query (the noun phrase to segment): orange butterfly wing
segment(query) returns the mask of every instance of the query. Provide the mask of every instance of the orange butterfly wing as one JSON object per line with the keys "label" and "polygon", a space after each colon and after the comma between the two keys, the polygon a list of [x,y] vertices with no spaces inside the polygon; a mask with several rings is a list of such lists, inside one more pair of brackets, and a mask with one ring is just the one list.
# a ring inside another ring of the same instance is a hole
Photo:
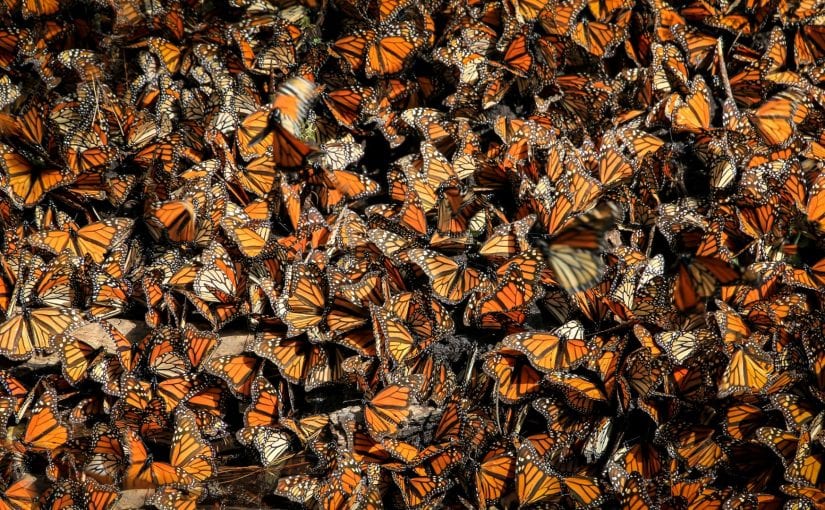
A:
{"label": "orange butterfly wing", "polygon": [[70,431],[60,418],[57,407],[57,397],[53,390],[47,388],[41,396],[40,400],[34,408],[22,439],[23,442],[38,450],[54,451],[64,445],[70,438]]}
{"label": "orange butterfly wing", "polygon": [[399,425],[411,415],[410,404],[410,397],[411,391],[409,387],[398,385],[390,385],[378,392],[367,404],[364,409],[364,418],[371,435],[376,438],[391,436],[398,432]]}

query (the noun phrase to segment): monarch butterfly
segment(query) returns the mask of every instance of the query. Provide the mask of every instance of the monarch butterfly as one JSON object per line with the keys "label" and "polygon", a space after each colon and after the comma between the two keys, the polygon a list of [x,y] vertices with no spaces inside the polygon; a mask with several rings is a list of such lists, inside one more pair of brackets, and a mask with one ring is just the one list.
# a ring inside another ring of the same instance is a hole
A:
{"label": "monarch butterfly", "polygon": [[629,510],[642,510],[656,507],[657,506],[652,495],[653,491],[652,484],[637,473],[632,473],[624,479],[620,489],[621,499],[621,506]]}
{"label": "monarch butterfly", "polygon": [[89,367],[92,362],[102,350],[102,348],[95,349],[87,343],[71,335],[61,334],[54,337],[52,341],[54,348],[58,353],[62,364],[61,368],[65,379],[74,385],[86,378]]}
{"label": "monarch butterfly", "polygon": [[[542,295],[543,290],[534,279],[538,275],[534,272],[539,265],[535,264],[531,265],[524,264],[525,273],[520,268],[521,264],[507,263],[499,269],[506,269],[491,292],[477,291],[471,298],[465,311],[465,325],[474,324],[485,324],[485,321],[489,321],[485,327],[500,327],[499,321],[494,317],[520,317],[523,310]],[[522,322],[519,318],[516,323]]]}
{"label": "monarch butterfly", "polygon": [[[246,116],[241,122],[238,129],[236,139],[241,154],[247,162],[252,159],[257,168],[265,162],[271,162],[273,166],[294,168],[300,166],[304,162],[305,158],[314,152],[314,148],[290,132],[284,125],[277,123],[273,124],[271,117],[275,114],[274,105],[262,107]],[[300,117],[293,118],[292,115],[297,115],[301,110],[295,105],[288,105],[283,106],[294,106],[284,112],[284,122],[297,121]],[[263,191],[266,186],[258,186],[259,190]],[[264,158],[259,161],[252,158]],[[251,190],[255,191],[254,185]]]}
{"label": "monarch butterfly", "polygon": [[[68,486],[66,492],[62,492],[65,486],[59,486],[53,494],[51,504],[57,507],[64,507],[71,506],[71,502],[75,502],[91,509],[100,510],[104,510],[112,507],[120,498],[121,492],[114,487],[109,485],[103,485],[91,479],[86,479],[83,484],[73,484]],[[70,499],[73,501],[68,501],[64,498]]]}
{"label": "monarch butterfly", "polygon": [[754,346],[744,345],[736,348],[727,367],[722,375],[719,385],[719,395],[723,398],[730,395],[739,395],[756,393],[765,389],[775,369],[773,361],[767,353],[762,352]]}
{"label": "monarch butterfly", "polygon": [[77,73],[80,79],[84,81],[100,80],[105,72],[99,58],[95,52],[88,50],[74,48],[59,52],[56,56],[56,60],[64,67]]}
{"label": "monarch butterfly", "polygon": [[373,355],[375,351],[375,344],[369,324],[369,313],[365,307],[356,306],[339,294],[334,299],[331,307],[326,316],[325,324],[334,337],[335,342],[350,348],[363,355]]}
{"label": "monarch butterfly", "polygon": [[413,54],[425,45],[426,41],[417,30],[408,23],[403,23],[375,35],[366,47],[365,62],[365,72],[368,78],[376,76],[384,76],[398,73],[402,71]]}
{"label": "monarch butterfly", "polygon": [[342,377],[340,364],[336,356],[340,353],[333,348],[327,349],[322,346],[314,344],[303,338],[285,338],[283,334],[269,331],[265,331],[256,338],[250,347],[255,353],[273,362],[283,377],[294,384],[301,384],[310,390],[326,384],[335,382]]}
{"label": "monarch butterfly", "polygon": [[677,101],[678,106],[675,109],[673,115],[673,127],[678,131],[685,131],[693,133],[700,133],[709,129],[711,124],[712,106],[712,96],[709,88],[701,76],[697,76],[691,84],[690,92],[686,98],[681,102]]}
{"label": "monarch butterfly", "polygon": [[366,477],[362,478],[353,490],[352,495],[348,503],[353,510],[366,510],[376,508],[381,508],[383,505],[381,487],[381,477],[382,471],[380,466],[376,464],[369,464],[366,468]]}
{"label": "monarch butterfly", "polygon": [[588,345],[584,338],[584,329],[580,323],[572,322],[560,327],[552,333],[546,332],[530,332],[508,335],[501,343],[508,348],[521,352],[529,358],[532,365],[543,372],[573,369],[585,362],[590,350]]}
{"label": "monarch butterfly", "polygon": [[[620,396],[624,396],[628,388],[634,390],[640,397],[648,397],[651,393],[661,382],[663,372],[660,358],[651,354],[651,351],[647,349],[640,349],[630,354],[625,362],[624,373],[624,377],[619,380]],[[683,366],[688,363],[682,363]]]}
{"label": "monarch butterfly", "polygon": [[263,196],[271,192],[277,188],[278,179],[278,175],[276,162],[266,156],[261,156],[253,159],[245,164],[239,164],[236,172],[233,173],[233,179],[245,189],[258,195]]}
{"label": "monarch butterfly", "polygon": [[674,284],[674,299],[678,308],[685,311],[703,305],[705,299],[709,298],[717,288],[718,284],[731,284],[738,276],[738,272],[727,263],[714,257],[696,256],[691,263],[680,263],[678,276]]}
{"label": "monarch butterfly", "polygon": [[413,358],[419,354],[421,350],[427,346],[429,342],[426,338],[419,340],[419,338],[405,323],[406,318],[398,317],[391,310],[372,309],[374,331],[377,338],[385,344],[385,348],[392,360],[398,364]]}
{"label": "monarch butterfly", "polygon": [[587,476],[573,475],[575,476],[564,477],[563,482],[567,493],[575,502],[577,507],[586,508],[597,508],[605,499],[601,488],[595,479]]}
{"label": "monarch butterfly", "polygon": [[158,328],[153,336],[153,344],[146,359],[148,371],[158,376],[169,379],[180,377],[188,373],[191,368],[186,358],[179,352],[175,344],[179,344],[179,335],[170,328]]}
{"label": "monarch butterfly", "polygon": [[794,497],[799,498],[806,503],[810,502],[815,507],[825,504],[825,492],[816,488],[803,485],[782,485],[780,488],[784,494]]}
{"label": "monarch butterfly", "polygon": [[147,500],[147,503],[152,505],[160,510],[196,510],[198,501],[200,498],[200,493],[195,490],[187,491],[171,486],[164,486],[155,490]]}
{"label": "monarch butterfly", "polygon": [[598,165],[599,181],[606,186],[615,184],[631,178],[638,166],[623,154],[615,141],[612,142],[603,140],[599,150]]}
{"label": "monarch butterfly", "polygon": [[316,497],[323,506],[329,508],[340,508],[345,504],[347,499],[351,496],[362,479],[362,470],[350,453],[342,452],[337,455],[336,459],[336,466],[328,480],[321,484],[317,492]]}
{"label": "monarch butterfly", "polygon": [[117,356],[116,357],[121,368],[128,372],[132,372],[136,367],[143,355],[151,335],[147,335],[141,340],[134,343],[127,338],[127,336],[111,323],[106,320],[102,320],[97,323],[109,338],[110,343],[115,346]]}
{"label": "monarch butterfly", "polygon": [[445,477],[449,474],[460,464],[465,460],[465,455],[456,446],[431,445],[418,453],[412,463],[421,463],[418,469],[422,469],[436,479]]}
{"label": "monarch butterfly", "polygon": [[490,505],[498,503],[504,494],[509,482],[514,479],[516,460],[513,452],[503,447],[498,447],[488,451],[482,459],[475,474],[475,482],[477,499],[479,508],[486,508]]}
{"label": "monarch butterfly", "polygon": [[509,43],[506,48],[503,57],[502,62],[507,69],[517,76],[524,77],[528,75],[533,66],[533,57],[528,46],[528,40],[525,34],[517,34]]}
{"label": "monarch butterfly", "polygon": [[217,335],[211,332],[199,330],[190,324],[184,326],[182,333],[182,339],[183,343],[186,347],[186,355],[191,367],[199,367],[204,360],[208,359],[213,350],[220,344]]}
{"label": "monarch butterfly", "polygon": [[67,332],[82,324],[82,319],[79,313],[73,308],[56,307],[34,308],[23,306],[21,310],[15,310],[12,306],[8,312],[7,320],[0,325],[0,354],[12,360],[29,359],[35,351],[49,351],[52,347],[51,341],[56,335]]}
{"label": "monarch butterfly", "polygon": [[134,221],[127,218],[113,218],[92,223],[80,228],[75,223],[65,225],[63,229],[37,232],[31,235],[29,239],[33,246],[57,254],[61,254],[64,250],[73,255],[83,257],[88,255],[96,263],[101,263],[109,251],[122,243],[131,233]]}
{"label": "monarch butterfly", "polygon": [[499,261],[513,257],[518,252],[527,250],[529,246],[527,239],[527,235],[530,229],[536,221],[536,214],[530,214],[519,220],[514,222],[501,225],[495,228],[490,235],[478,249],[479,254],[484,256],[494,261]]}
{"label": "monarch butterfly", "polygon": [[782,413],[788,429],[798,433],[815,418],[815,410],[810,404],[797,394],[781,392],[770,396],[770,398],[775,407]]}
{"label": "monarch butterfly", "polygon": [[60,9],[60,3],[56,0],[23,0],[21,6],[21,11],[24,17],[27,18],[45,16],[56,14]]}
{"label": "monarch butterfly", "polygon": [[[596,462],[605,454],[607,449],[611,442],[614,429],[614,422],[612,418],[608,417],[603,417],[597,424],[594,430],[588,435],[582,450],[585,457],[590,463]],[[583,490],[587,486],[587,482],[581,481]]]}
{"label": "monarch butterfly", "polygon": [[153,396],[162,400],[165,409],[170,410],[175,409],[190,393],[194,384],[194,377],[189,374],[183,373],[182,369],[175,372],[171,371],[167,374],[171,377],[159,382],[155,385]]}
{"label": "monarch butterfly", "polygon": [[335,120],[341,125],[353,130],[355,124],[360,118],[362,114],[362,107],[365,98],[375,93],[373,88],[354,87],[340,89],[328,92],[323,95],[323,101]]}
{"label": "monarch butterfly", "polygon": [[544,251],[548,263],[553,271],[552,273],[555,283],[571,294],[591,287],[600,281],[604,270],[604,264],[596,251],[588,249],[584,250],[556,242],[551,244]]}
{"label": "monarch butterfly", "polygon": [[398,431],[400,425],[411,415],[410,404],[411,391],[409,387],[393,384],[386,387],[380,391],[364,406],[364,419],[370,435],[377,440],[387,436],[394,436]]}
{"label": "monarch butterfly", "polygon": [[714,318],[722,336],[723,341],[729,346],[733,346],[737,344],[743,344],[751,333],[750,329],[738,313],[724,301],[717,300],[716,304],[719,310],[713,313]]}
{"label": "monarch butterfly", "polygon": [[46,451],[54,451],[66,444],[71,437],[70,429],[60,418],[57,405],[57,395],[53,389],[47,386],[41,395],[39,400],[32,409],[28,423],[21,439],[22,444],[35,450]]}
{"label": "monarch butterfly", "polygon": [[674,457],[686,463],[690,468],[705,471],[713,468],[728,456],[715,439],[714,429],[696,424],[690,427],[673,425],[668,431],[670,440],[669,449]]}
{"label": "monarch butterfly", "polygon": [[477,270],[465,266],[463,262],[459,262],[429,250],[415,248],[408,250],[407,254],[411,260],[421,267],[430,279],[434,295],[442,301],[448,304],[456,304],[464,300],[479,284],[479,274]]}
{"label": "monarch butterfly", "polygon": [[[662,466],[662,455],[657,447],[647,442],[642,441],[624,445],[615,452],[607,465],[614,465],[616,474],[622,473],[624,477],[637,475],[647,479],[657,476],[661,472]],[[615,482],[614,477],[615,476],[611,475],[611,482]]]}
{"label": "monarch butterfly", "polygon": [[276,487],[273,492],[277,495],[288,499],[296,503],[305,504],[314,497],[320,484],[319,479],[303,474],[297,475],[287,476],[279,478]]}
{"label": "monarch butterfly", "polygon": [[88,305],[90,316],[99,319],[113,317],[123,312],[129,307],[132,294],[131,284],[128,279],[115,277],[103,269],[93,266],[89,273],[92,280],[92,287]]}
{"label": "monarch butterfly", "polygon": [[347,133],[344,137],[339,138],[325,142],[320,145],[319,153],[316,157],[312,158],[313,162],[326,169],[331,170],[342,170],[358,162],[364,155],[364,149],[363,144],[357,143],[351,134]]}
{"label": "monarch butterfly", "polygon": [[469,416],[465,413],[465,409],[452,397],[446,404],[445,408],[441,415],[433,437],[435,441],[442,443],[452,443],[460,438],[464,437],[465,427],[469,421]]}
{"label": "monarch butterfly", "polygon": [[631,10],[627,9],[610,17],[610,21],[606,18],[595,21],[583,20],[577,23],[571,35],[572,40],[591,54],[597,57],[610,57],[617,46],[625,41],[628,36],[628,28],[631,17]]}
{"label": "monarch butterfly", "polygon": [[242,273],[238,264],[233,261],[223,246],[218,243],[213,243],[201,256],[201,268],[197,271],[193,283],[193,288],[198,297],[209,302],[230,303],[237,299],[238,295],[243,292],[243,284]]}
{"label": "monarch butterfly", "polygon": [[764,102],[749,113],[748,117],[757,132],[764,141],[770,145],[783,146],[789,142],[795,133],[797,125],[801,124],[807,117],[810,109],[807,98],[803,92],[797,89],[788,89],[778,93]]}
{"label": "monarch butterfly", "polygon": [[[182,57],[180,48],[163,38],[159,37],[148,37],[140,43],[140,46],[146,45],[151,53],[156,56],[169,72],[173,74],[179,72],[181,65]],[[134,45],[131,47],[139,47]]]}
{"label": "monarch butterfly", "polygon": [[524,506],[555,499],[562,494],[562,479],[555,472],[550,465],[543,460],[530,440],[526,440],[516,443],[517,449],[515,473],[516,493],[520,505]]}
{"label": "monarch butterfly", "polygon": [[0,186],[16,207],[21,208],[34,206],[40,202],[49,191],[70,183],[74,180],[74,176],[56,168],[47,168],[42,165],[34,164],[22,153],[4,144],[0,144],[0,166],[5,174],[0,181]]}
{"label": "monarch butterfly", "polygon": [[293,136],[298,136],[302,129],[302,125],[307,115],[308,109],[317,96],[316,86],[313,82],[303,77],[297,76],[289,79],[280,86],[273,99],[271,107],[276,112],[279,123]]}
{"label": "monarch butterfly", "polygon": [[206,362],[205,369],[208,373],[212,374],[224,380],[232,393],[243,398],[250,396],[251,392],[252,383],[260,365],[261,360],[255,357],[242,355],[226,355],[211,358]]}
{"label": "monarch butterfly", "polygon": [[787,466],[793,459],[797,449],[799,438],[797,434],[774,427],[761,427],[756,430],[755,437],[757,441],[771,449],[779,458],[783,466]]}
{"label": "monarch butterfly", "polygon": [[293,433],[305,445],[313,445],[315,440],[319,437],[330,422],[328,416],[324,414],[316,414],[303,417],[299,419],[295,419],[287,417],[282,417],[280,421],[282,425]]}
{"label": "monarch butterfly", "polygon": [[677,364],[684,365],[693,355],[704,347],[709,339],[711,333],[698,330],[696,332],[675,330],[673,331],[666,331],[656,335],[656,342],[665,349],[668,354]]}
{"label": "monarch butterfly", "polygon": [[246,284],[243,273],[240,269],[240,265],[231,259],[222,245],[214,242],[202,255],[201,260],[202,264],[196,273],[192,285],[194,292],[183,291],[190,302],[196,307],[197,311],[211,323],[214,329],[219,329],[239,316],[248,312],[248,303],[239,297],[245,294]]}
{"label": "monarch butterfly", "polygon": [[481,198],[472,191],[463,192],[459,187],[450,187],[443,190],[442,195],[436,202],[437,214],[436,232],[430,238],[430,247],[447,250],[459,250],[472,243],[472,233],[470,229],[470,224],[479,212],[483,212],[483,203]]}
{"label": "monarch butterfly", "polygon": [[452,370],[446,360],[437,359],[433,356],[420,356],[416,363],[411,369],[412,373],[417,373],[423,376],[425,386],[421,388],[421,398],[428,398],[437,405],[442,406],[450,397],[457,387],[456,375]]}
{"label": "monarch butterfly", "polygon": [[182,480],[192,480],[196,482],[201,482],[211,477],[216,471],[213,462],[214,453],[208,442],[201,437],[197,424],[195,414],[189,409],[184,406],[179,406],[175,414],[175,427],[170,454],[170,464],[176,469]]}
{"label": "monarch butterfly", "polygon": [[603,391],[599,386],[582,376],[566,373],[549,373],[546,378],[550,384],[559,388],[565,398],[566,403],[571,407],[576,410],[583,413],[591,413],[597,406],[607,404],[607,399]]}
{"label": "monarch butterfly", "polygon": [[277,426],[280,410],[280,398],[274,386],[262,376],[257,376],[253,381],[251,389],[252,401],[244,413],[244,423],[246,427],[271,426]]}
{"label": "monarch butterfly", "polygon": [[548,234],[553,235],[557,234],[568,220],[574,211],[573,199],[566,194],[560,193],[546,176],[542,176],[534,187],[529,192],[530,209],[537,214],[540,224],[544,226]]}
{"label": "monarch butterfly", "polygon": [[[365,307],[371,304],[376,305],[384,301],[383,276],[380,271],[373,271],[364,275],[359,281],[351,283],[343,283],[338,285],[337,293],[339,298],[344,298],[347,302],[360,307]],[[365,230],[361,230],[360,235],[366,234]]]}
{"label": "monarch butterfly", "polygon": [[85,465],[82,471],[102,484],[111,484],[119,478],[123,462],[125,458],[120,439],[116,433],[106,425],[96,423],[90,441],[91,449]]}
{"label": "monarch butterfly", "polygon": [[708,483],[708,477],[703,477],[695,480],[683,479],[675,481],[671,486],[670,493],[672,502],[678,504],[682,502],[695,501],[701,501],[706,492]]}
{"label": "monarch butterfly", "polygon": [[37,478],[29,474],[25,474],[13,482],[8,484],[0,495],[0,506],[5,509],[28,508],[36,508],[42,492],[42,488]]}
{"label": "monarch butterfly", "polygon": [[825,56],[825,32],[820,25],[803,25],[798,28],[794,38],[794,43],[793,45],[795,62],[800,66],[813,66]]}
{"label": "monarch butterfly", "polygon": [[823,475],[823,455],[814,449],[811,442],[811,434],[809,430],[804,430],[800,435],[798,446],[794,458],[787,467],[786,474],[788,480],[794,483],[817,487],[821,486]]}
{"label": "monarch butterfly", "polygon": [[[554,4],[552,8],[545,8],[538,13],[538,20],[541,26],[546,33],[554,37],[568,36],[572,30],[576,23],[576,19],[587,3],[583,0],[577,0],[575,1]],[[517,14],[523,9],[519,4],[517,7]]]}
{"label": "monarch butterfly", "polygon": [[[212,419],[223,417],[224,405],[227,399],[227,393],[222,385],[199,384],[195,375],[188,374],[183,376],[167,380],[157,384],[157,391],[163,399],[161,392],[161,384],[168,383],[167,387],[171,387],[175,384],[181,385],[179,389],[173,388],[168,394],[176,396],[173,407],[182,402],[195,413],[201,431],[210,437],[215,435],[207,425],[207,421],[210,425],[219,426],[218,420]],[[169,407],[169,401],[166,401],[167,407]],[[208,414],[213,416],[205,416]]]}
{"label": "monarch butterfly", "polygon": [[375,32],[371,30],[356,30],[352,34],[346,35],[338,39],[331,45],[330,50],[332,55],[343,59],[349,69],[353,71],[361,69],[365,58],[364,53],[369,41],[375,38]]}
{"label": "monarch butterfly", "polygon": [[287,458],[290,447],[293,438],[286,431],[262,426],[257,427],[248,427],[240,429],[237,434],[238,440],[243,444],[250,446],[254,446],[258,451],[261,457],[262,464],[267,467],[281,463]]}
{"label": "monarch butterfly", "polygon": [[362,463],[367,462],[383,463],[390,459],[390,454],[386,447],[381,443],[371,438],[369,434],[358,424],[354,421],[350,420],[345,425],[345,430],[347,438],[347,442],[349,450],[355,460]]}
{"label": "monarch butterfly", "polygon": [[[535,21],[541,17],[550,2],[546,0],[520,0],[513,3],[516,18],[521,23],[527,23]],[[547,9],[551,11],[554,9]]]}
{"label": "monarch butterfly", "polygon": [[405,229],[413,235],[417,234],[426,235],[428,230],[426,214],[420,197],[418,193],[415,189],[409,188],[405,196],[404,203],[399,207],[380,207],[387,204],[378,204],[373,206],[369,206],[366,211],[369,216],[382,216],[391,220]]}
{"label": "monarch butterfly", "polygon": [[297,264],[288,269],[283,295],[278,306],[279,312],[283,320],[293,329],[297,331],[304,331],[320,324],[326,307],[327,291],[327,284],[326,279],[321,270],[315,264]]}
{"label": "monarch butterfly", "polygon": [[[176,424],[175,436],[172,446],[173,453],[170,457],[170,463],[155,461],[148,452],[143,441],[135,431],[127,428],[124,432],[123,447],[128,459],[128,464],[124,474],[123,487],[128,488],[153,488],[173,484],[191,485],[196,478],[195,475],[210,471],[205,455],[204,448],[197,444],[197,439],[192,436],[197,431],[191,431],[182,423]],[[185,451],[181,449],[180,442],[187,442]],[[194,463],[194,470],[187,463]],[[194,427],[194,418],[191,423]],[[184,467],[192,472],[185,471]]]}
{"label": "monarch butterfly", "polygon": [[727,434],[736,439],[745,440],[749,439],[755,436],[762,423],[764,416],[760,408],[751,404],[744,403],[733,405],[726,410],[726,420],[724,424]]}
{"label": "monarch butterfly", "polygon": [[[401,119],[410,126],[415,128],[421,135],[426,143],[422,142],[421,151],[423,157],[432,155],[431,149],[435,149],[443,154],[448,154],[449,150],[452,145],[452,139],[455,135],[455,129],[452,123],[445,118],[443,113],[437,109],[421,107],[414,107],[403,111],[401,114]],[[462,178],[467,177],[465,174]]]}
{"label": "monarch butterfly", "polygon": [[116,356],[103,354],[95,359],[91,364],[88,371],[88,378],[101,384],[102,391],[107,395],[118,396],[122,395],[120,381],[120,376],[124,373],[124,369],[118,360]]}
{"label": "monarch butterfly", "polygon": [[397,473],[392,473],[392,477],[401,493],[404,503],[409,507],[421,507],[425,505],[433,504],[437,507],[438,498],[452,486],[452,482],[448,478],[424,476],[407,476]]}
{"label": "monarch butterfly", "polygon": [[117,149],[107,144],[106,135],[95,131],[76,131],[69,136],[64,144],[65,160],[69,167],[75,174],[79,174],[112,164],[117,159],[118,153]]}
{"label": "monarch butterfly", "polygon": [[825,232],[825,177],[819,176],[813,181],[809,193],[806,210],[808,220],[813,223],[819,232]]}
{"label": "monarch butterfly", "polygon": [[[5,371],[0,371],[0,389],[7,395],[11,402],[10,412],[16,413],[18,417],[22,418],[21,414],[26,410],[28,406],[27,402],[29,395],[29,391],[27,387],[23,385],[20,381]],[[4,406],[10,402],[4,401]],[[4,408],[3,413],[8,412]]]}
{"label": "monarch butterfly", "polygon": [[447,160],[436,146],[426,141],[422,141],[421,146],[422,163],[421,174],[431,190],[434,192],[446,185],[453,185],[458,184],[460,180],[469,176],[461,173]]}
{"label": "monarch butterfly", "polygon": [[681,21],[671,20],[677,22],[669,29],[672,33],[668,38],[676,41],[683,50],[687,52],[688,59],[687,60],[688,64],[695,69],[708,64],[715,53],[717,45],[717,38],[694,27],[690,27],[685,21]]}
{"label": "monarch butterfly", "polygon": [[161,233],[165,233],[170,241],[180,243],[195,242],[198,231],[198,218],[196,209],[192,200],[185,198],[184,199],[161,202],[151,206],[146,216],[146,222],[155,238],[160,239]]}
{"label": "monarch butterfly", "polygon": [[483,364],[483,371],[496,380],[498,397],[502,402],[514,404],[534,393],[540,392],[542,380],[541,375],[523,356],[520,352],[504,348],[492,352]]}
{"label": "monarch butterfly", "polygon": [[580,436],[588,429],[588,423],[581,421],[581,414],[574,411],[562,401],[563,400],[554,396],[538,398],[532,402],[532,407],[542,415],[547,420],[548,430],[549,433],[563,433],[562,437],[555,440],[557,442],[566,436],[571,435]]}

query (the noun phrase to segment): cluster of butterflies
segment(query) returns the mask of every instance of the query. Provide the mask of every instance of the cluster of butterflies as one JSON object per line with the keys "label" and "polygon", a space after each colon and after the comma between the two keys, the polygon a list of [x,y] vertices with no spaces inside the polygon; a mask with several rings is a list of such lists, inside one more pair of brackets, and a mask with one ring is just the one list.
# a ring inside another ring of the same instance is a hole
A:
{"label": "cluster of butterflies", "polygon": [[[206,0],[1,0],[0,5],[0,419],[0,508],[112,508],[130,490],[158,509],[188,509],[228,501],[250,507],[356,509],[405,508],[825,508],[825,173],[825,5],[819,0]],[[241,331],[244,346],[221,339]]]}

